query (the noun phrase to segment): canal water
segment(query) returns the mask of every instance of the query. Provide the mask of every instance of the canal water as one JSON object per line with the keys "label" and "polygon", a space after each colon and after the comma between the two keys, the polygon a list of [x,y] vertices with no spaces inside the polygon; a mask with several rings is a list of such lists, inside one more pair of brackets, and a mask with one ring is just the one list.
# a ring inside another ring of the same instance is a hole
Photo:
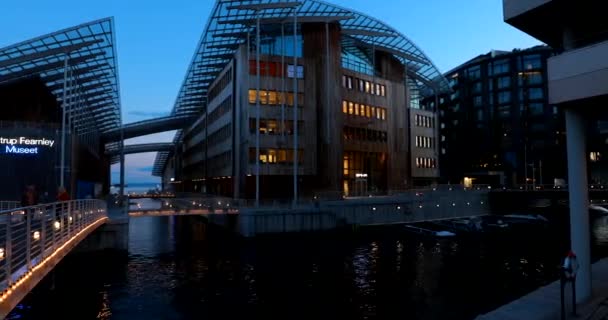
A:
{"label": "canal water", "polygon": [[[69,256],[9,315],[9,319],[440,319],[472,319],[557,278],[559,262],[569,246],[563,240],[568,227],[556,222],[547,228],[535,228],[481,238],[463,238],[440,240],[408,235],[399,226],[315,235],[280,236],[246,240],[205,224],[202,217],[187,217],[147,217],[130,219],[129,253],[104,252]],[[595,259],[608,255],[608,220],[599,217],[593,224],[593,254]]]}

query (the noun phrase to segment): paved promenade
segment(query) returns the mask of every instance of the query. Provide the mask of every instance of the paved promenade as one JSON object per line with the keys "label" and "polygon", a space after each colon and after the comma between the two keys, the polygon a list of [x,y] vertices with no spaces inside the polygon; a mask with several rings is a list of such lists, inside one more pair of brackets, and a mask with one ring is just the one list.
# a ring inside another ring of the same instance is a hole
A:
{"label": "paved promenade", "polygon": [[[531,320],[549,320],[560,319],[560,282],[556,281],[504,306],[501,307],[489,313],[478,317],[477,320],[495,320],[499,319],[512,320],[518,320],[522,319]],[[572,310],[570,304],[567,305],[568,319],[589,320],[608,320],[608,258],[595,263],[592,267],[593,291],[593,299],[583,306],[578,307],[578,316],[574,317],[570,315]],[[566,301],[571,301],[570,287],[566,288]]]}

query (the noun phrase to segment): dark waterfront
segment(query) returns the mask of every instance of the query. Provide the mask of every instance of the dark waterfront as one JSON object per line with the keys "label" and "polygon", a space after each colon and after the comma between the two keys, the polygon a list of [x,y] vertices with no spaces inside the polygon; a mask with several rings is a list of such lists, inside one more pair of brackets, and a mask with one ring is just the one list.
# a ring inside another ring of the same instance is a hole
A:
{"label": "dark waterfront", "polygon": [[[128,255],[111,252],[72,255],[59,265],[53,275],[48,277],[14,310],[8,319],[306,319],[333,318],[356,319],[471,319],[481,313],[487,312],[556,278],[558,265],[568,245],[559,238],[565,226],[557,224],[545,229],[521,231],[490,237],[439,240],[408,235],[398,226],[328,234],[269,237],[252,240],[243,240],[220,230],[208,227],[202,217],[147,217],[131,219]],[[594,257],[608,256],[608,223],[605,217],[594,221]]]}

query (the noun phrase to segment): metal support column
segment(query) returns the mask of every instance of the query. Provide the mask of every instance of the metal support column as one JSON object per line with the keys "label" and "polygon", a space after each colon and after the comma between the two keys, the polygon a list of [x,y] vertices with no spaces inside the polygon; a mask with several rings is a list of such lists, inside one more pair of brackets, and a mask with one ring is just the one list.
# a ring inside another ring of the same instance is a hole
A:
{"label": "metal support column", "polygon": [[297,8],[294,11],[293,39],[294,43],[293,62],[294,61],[293,71],[294,85],[293,95],[293,99],[294,103],[293,110],[294,144],[293,151],[294,149],[293,170],[293,207],[297,207],[298,197],[298,104],[299,100],[298,89],[298,66],[297,43]]}
{"label": "metal support column", "polygon": [[575,110],[569,109],[565,109],[567,144],[568,183],[570,210],[570,226],[571,248],[577,256],[577,259],[580,267],[577,275],[576,288],[577,304],[588,300],[591,296],[591,278],[590,245],[589,217],[588,208],[589,202],[587,172],[586,143],[586,124],[583,115]]}
{"label": "metal support column", "polygon": [[[121,120],[120,137],[120,188],[119,195],[121,200],[120,201],[122,202],[124,197],[125,175],[125,164],[124,143],[124,127]],[[127,200],[127,204],[128,206],[128,202]],[[121,202],[121,206],[123,205]]]}
{"label": "metal support column", "polygon": [[63,87],[62,110],[61,137],[61,148],[60,153],[61,151],[60,160],[60,186],[65,188],[65,149],[66,139],[65,135],[66,125],[66,111],[67,105],[66,101],[67,81],[68,71],[69,55],[66,54],[64,61],[64,72]]}
{"label": "metal support column", "polygon": [[326,113],[326,142],[329,146],[331,144],[330,121],[331,113],[332,109],[330,105],[330,95],[329,97],[330,88],[332,88],[329,83],[330,81],[330,68],[329,70],[330,62],[330,51],[329,28],[329,23],[325,22],[326,52],[326,61],[325,66],[326,72],[325,79],[325,83],[326,107],[325,105]]}
{"label": "metal support column", "polygon": [[282,23],[281,26],[281,71],[281,113],[281,143],[286,143],[285,132],[285,102],[286,98],[285,89],[285,74],[286,70],[285,63],[285,42],[284,23]]}
{"label": "metal support column", "polygon": [[259,12],[256,12],[257,19],[256,20],[256,159],[255,157],[256,165],[256,186],[255,207],[259,207],[260,193],[260,100],[261,96],[260,91],[260,84],[261,80],[260,69],[260,17]]}

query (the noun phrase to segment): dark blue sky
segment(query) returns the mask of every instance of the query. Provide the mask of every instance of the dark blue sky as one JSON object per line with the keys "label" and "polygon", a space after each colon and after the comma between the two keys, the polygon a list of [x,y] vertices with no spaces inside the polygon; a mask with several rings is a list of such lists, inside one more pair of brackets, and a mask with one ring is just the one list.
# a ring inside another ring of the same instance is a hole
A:
{"label": "dark blue sky", "polygon": [[[0,0],[0,47],[92,20],[110,16],[115,18],[123,113],[124,122],[136,121],[168,113],[171,109],[193,53],[215,1],[209,0],[175,0],[171,1],[113,0],[86,1],[80,0],[40,0],[18,1]],[[468,0],[464,1],[444,0],[330,0],[329,2],[365,13],[384,21],[407,36],[425,52],[443,73],[477,55],[488,52],[493,49],[508,50],[536,45],[537,41],[502,22],[502,0]],[[149,170],[153,162],[154,154],[127,155],[127,182],[158,182],[157,178],[152,177]],[[171,133],[139,138],[135,141],[171,141]],[[118,169],[112,168],[114,179]]]}

